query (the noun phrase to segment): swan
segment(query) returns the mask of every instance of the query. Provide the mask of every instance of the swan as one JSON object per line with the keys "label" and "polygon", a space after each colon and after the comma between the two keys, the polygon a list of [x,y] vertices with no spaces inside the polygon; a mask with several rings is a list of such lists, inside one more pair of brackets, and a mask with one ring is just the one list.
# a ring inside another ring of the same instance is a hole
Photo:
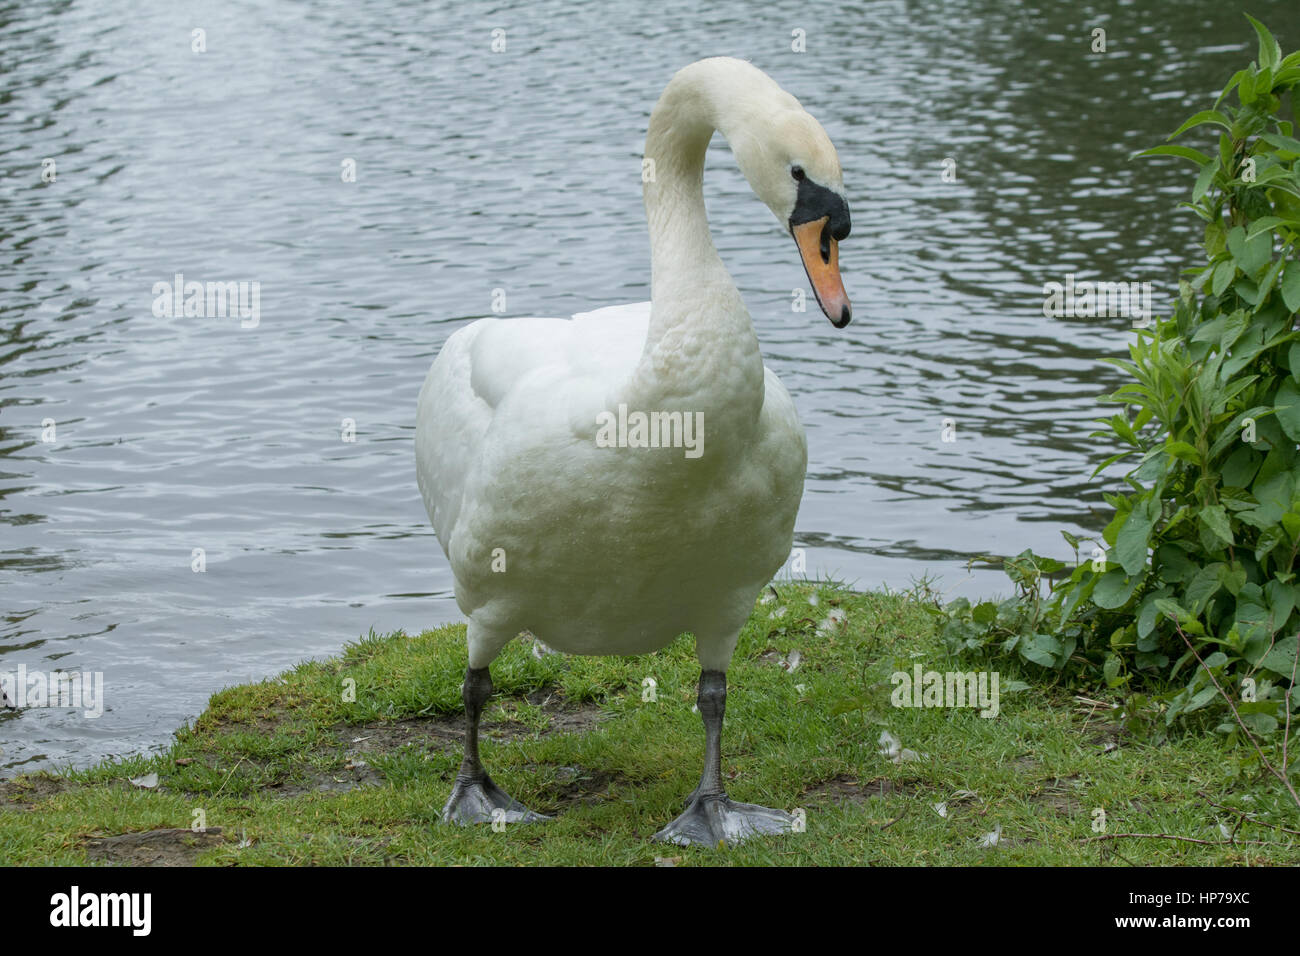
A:
{"label": "swan", "polygon": [[643,195],[651,242],[652,300],[557,318],[481,318],[452,333],[432,364],[419,395],[415,437],[418,484],[430,520],[453,573],[457,604],[467,619],[468,663],[463,688],[467,727],[463,760],[441,818],[448,823],[545,821],[495,784],[478,758],[478,720],[493,689],[489,666],[505,644],[526,629],[552,649],[572,654],[639,655],[660,649],[685,632],[694,635],[699,663],[698,706],[705,729],[704,771],[682,814],[654,835],[660,841],[716,845],[790,829],[794,818],[784,811],[731,801],[721,782],[721,737],[729,663],[758,593],[789,557],[806,468],[806,440],[789,393],[763,361],[750,316],[711,239],[701,187],[706,148],[715,129],[724,136],[751,188],[793,236],[819,305],[836,328],[847,326],[852,312],[838,269],[838,243],[850,233],[850,220],[837,153],[822,126],[770,77],[747,61],[719,56],[694,62],[673,75],[649,117]]}

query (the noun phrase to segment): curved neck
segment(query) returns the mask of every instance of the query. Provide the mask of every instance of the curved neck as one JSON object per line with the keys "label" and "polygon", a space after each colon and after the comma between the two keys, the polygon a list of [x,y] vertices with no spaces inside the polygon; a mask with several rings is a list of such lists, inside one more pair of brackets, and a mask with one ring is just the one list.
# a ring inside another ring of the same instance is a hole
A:
{"label": "curved neck", "polygon": [[651,402],[661,397],[712,412],[719,426],[734,427],[757,418],[764,392],[763,365],[752,323],[739,293],[712,243],[703,196],[702,181],[707,147],[714,131],[728,127],[730,93],[739,78],[729,77],[727,61],[701,61],[679,72],[668,85],[651,114],[646,144],[647,171],[644,184],[644,201],[651,240],[652,308],[645,347],[629,391],[633,401]]}
{"label": "curved neck", "polygon": [[683,81],[680,74],[668,85],[651,114],[644,155],[649,162],[642,191],[651,240],[652,302],[671,308],[677,294],[698,283],[718,283],[735,288],[712,242],[704,204],[702,182],[708,144],[717,127],[718,104],[712,101],[704,84]]}

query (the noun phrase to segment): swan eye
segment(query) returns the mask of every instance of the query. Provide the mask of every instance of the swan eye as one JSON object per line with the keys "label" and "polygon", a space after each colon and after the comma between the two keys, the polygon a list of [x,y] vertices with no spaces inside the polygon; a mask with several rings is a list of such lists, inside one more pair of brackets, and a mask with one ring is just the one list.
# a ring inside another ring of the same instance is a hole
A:
{"label": "swan eye", "polygon": [[805,173],[801,166],[795,165],[791,167],[791,175],[795,181],[802,182],[805,178]]}

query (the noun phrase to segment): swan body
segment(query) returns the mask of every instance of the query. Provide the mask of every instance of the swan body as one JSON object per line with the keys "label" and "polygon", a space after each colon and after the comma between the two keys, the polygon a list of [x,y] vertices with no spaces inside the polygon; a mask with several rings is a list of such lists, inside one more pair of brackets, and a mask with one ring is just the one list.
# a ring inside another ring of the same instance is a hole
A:
{"label": "swan body", "polygon": [[[507,642],[526,629],[553,649],[576,654],[640,654],[659,650],[685,631],[694,634],[702,669],[701,710],[708,725],[719,680],[725,701],[725,671],[758,592],[788,558],[806,469],[806,440],[791,398],[777,376],[763,364],[751,319],[709,236],[701,185],[705,149],[715,128],[724,132],[751,186],[795,236],[820,304],[837,326],[848,322],[849,306],[837,271],[836,244],[849,230],[838,159],[821,126],[765,74],[744,61],[718,57],[687,66],[672,79],[652,114],[646,152],[655,168],[644,194],[652,249],[652,300],[559,318],[480,319],[450,335],[427,375],[418,402],[415,442],[419,490],[454,575],[457,603],[468,619],[469,668],[465,694],[473,739],[477,738],[477,699],[491,692],[488,666]],[[730,839],[788,828],[783,815],[707,793],[693,819],[660,837],[683,842]],[[468,739],[466,760],[444,817],[468,823],[503,810],[522,820],[540,819],[492,784]]]}
{"label": "swan body", "polygon": [[[422,392],[417,429],[422,494],[454,572],[459,606],[470,620],[470,665],[486,666],[504,643],[526,629],[555,650],[578,654],[641,654],[660,649],[684,632],[694,632],[710,665],[723,670],[758,591],[788,558],[806,465],[806,443],[791,398],[774,373],[749,359],[757,343],[732,342],[712,356],[708,368],[664,382],[657,397],[639,407],[619,390],[634,373],[649,322],[649,302],[582,314],[570,321],[550,319],[481,320],[452,335],[442,351]],[[703,424],[695,458],[683,447],[599,447],[596,438],[605,411],[615,420],[619,407],[682,413]],[[744,407],[727,407],[735,394],[749,399]]]}

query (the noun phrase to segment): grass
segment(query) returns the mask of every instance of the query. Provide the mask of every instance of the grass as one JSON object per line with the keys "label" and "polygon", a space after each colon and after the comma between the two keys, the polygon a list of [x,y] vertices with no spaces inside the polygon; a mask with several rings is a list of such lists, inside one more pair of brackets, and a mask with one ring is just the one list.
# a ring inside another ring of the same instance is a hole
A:
{"label": "grass", "polygon": [[[688,636],[655,655],[631,658],[535,657],[525,641],[514,642],[492,666],[497,692],[485,712],[483,758],[497,782],[531,808],[558,816],[545,825],[459,828],[437,822],[460,757],[464,627],[458,624],[419,634],[370,635],[329,660],[306,662],[276,679],[221,690],[165,754],[105,762],[87,770],[0,782],[0,861],[6,864],[171,863],[270,865],[433,864],[648,865],[667,857],[677,865],[1001,865],[1156,864],[1243,865],[1300,863],[1300,836],[1247,822],[1228,843],[1219,828],[1241,817],[1213,807],[1204,795],[1295,831],[1300,824],[1282,808],[1275,782],[1242,770],[1243,751],[1210,736],[1185,736],[1155,746],[1125,739],[1104,708],[1084,707],[1067,691],[1039,686],[1002,696],[1000,715],[986,720],[970,709],[893,708],[889,675],[899,669],[965,670],[943,654],[922,604],[906,594],[856,593],[828,584],[784,583],[755,606],[733,662],[723,745],[728,791],[738,800],[806,811],[806,832],[755,840],[731,849],[667,847],[648,838],[675,815],[697,781],[704,747],[699,716],[692,712],[698,668]],[[1159,839],[1092,841],[1095,810],[1104,809],[1108,832],[1161,833],[1211,841],[1210,846]],[[886,729],[919,758],[898,763],[881,754],[878,739]],[[792,673],[777,662],[796,649],[803,657]],[[144,789],[128,781],[156,772],[158,786]],[[1000,826],[997,846],[979,845]]]}

